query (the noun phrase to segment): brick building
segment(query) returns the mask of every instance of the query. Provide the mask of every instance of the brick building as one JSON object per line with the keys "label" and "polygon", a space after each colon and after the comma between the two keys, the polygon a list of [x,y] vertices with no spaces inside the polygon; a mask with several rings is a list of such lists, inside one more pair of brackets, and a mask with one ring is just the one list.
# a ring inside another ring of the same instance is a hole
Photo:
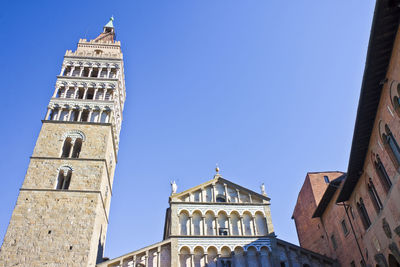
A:
{"label": "brick building", "polygon": [[347,173],[336,178],[322,173],[316,174],[317,178],[311,179],[309,173],[299,194],[293,214],[301,246],[336,259],[344,266],[400,266],[400,185],[399,181],[400,161],[400,101],[400,36],[399,31],[400,9],[400,1],[378,0],[376,3],[360,97]]}

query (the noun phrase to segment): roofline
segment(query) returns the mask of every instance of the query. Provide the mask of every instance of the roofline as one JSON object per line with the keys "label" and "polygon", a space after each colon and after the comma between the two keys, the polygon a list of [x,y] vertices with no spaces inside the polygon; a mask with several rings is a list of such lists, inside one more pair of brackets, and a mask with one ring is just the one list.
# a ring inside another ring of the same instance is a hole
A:
{"label": "roofline", "polygon": [[327,207],[331,201],[336,191],[339,189],[340,185],[345,178],[346,180],[346,175],[344,172],[344,174],[331,181],[328,185],[312,216],[312,218],[314,218],[321,217],[325,211]]}
{"label": "roofline", "polygon": [[392,1],[384,0],[377,0],[375,7],[367,53],[365,66],[358,105],[357,112],[347,173],[347,177],[343,185],[336,202],[343,202],[349,199],[361,175],[368,150],[371,135],[380,101],[380,97],[383,87],[381,83],[386,77],[387,69],[391,60],[391,55],[393,50],[393,46],[398,30],[400,15],[400,9],[395,4],[399,5],[399,0]]}
{"label": "roofline", "polygon": [[268,197],[253,191],[249,189],[232,182],[226,179],[219,175],[216,175],[214,178],[201,184],[190,188],[186,190],[179,193],[177,193],[171,196],[175,197],[179,197],[186,194],[193,189],[198,187],[200,188],[209,184],[213,182],[213,181],[217,182],[219,180],[223,181],[244,191],[246,191],[252,194],[254,194],[263,199],[268,201],[272,200]]}

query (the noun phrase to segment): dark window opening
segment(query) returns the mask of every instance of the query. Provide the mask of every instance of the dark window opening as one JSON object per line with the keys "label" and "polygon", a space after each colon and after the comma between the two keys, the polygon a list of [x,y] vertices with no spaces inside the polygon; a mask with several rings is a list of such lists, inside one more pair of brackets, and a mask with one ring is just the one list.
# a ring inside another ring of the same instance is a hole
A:
{"label": "dark window opening", "polygon": [[64,171],[61,170],[59,173],[57,186],[56,189],[59,190],[67,190],[69,187],[72,174],[72,171],[68,171],[66,175],[65,176]]}
{"label": "dark window opening", "polygon": [[377,156],[376,159],[375,164],[375,168],[382,184],[386,192],[388,192],[392,185],[392,183],[381,160],[379,156]]}
{"label": "dark window opening", "polygon": [[358,203],[357,201],[357,209],[361,218],[363,225],[366,231],[367,228],[368,229],[371,224],[371,222],[367,211],[363,202],[363,199],[361,198],[360,198]]}
{"label": "dark window opening", "polygon": [[78,99],[83,99],[85,89],[83,88],[79,88],[78,95]]}
{"label": "dark window opening", "polygon": [[83,110],[81,116],[81,121],[84,122],[88,121],[89,111],[87,110]]}
{"label": "dark window opening", "polygon": [[94,95],[94,89],[88,89],[86,97],[86,99],[93,99]]}
{"label": "dark window opening", "polygon": [[400,166],[400,148],[394,136],[391,131],[387,125],[385,125],[385,129],[386,133],[383,134],[383,139],[385,143],[385,145],[388,149],[390,153],[393,160],[397,167]]}
{"label": "dark window opening", "polygon": [[341,222],[342,229],[345,236],[349,233],[346,222],[347,221],[343,220]]}
{"label": "dark window opening", "polygon": [[91,75],[91,77],[97,77],[98,75],[98,73],[99,69],[97,68],[93,68]]}
{"label": "dark window opening", "polygon": [[331,237],[332,247],[333,245],[334,250],[336,250],[338,246],[337,243],[335,236],[332,234]]}
{"label": "dark window opening", "polygon": [[69,137],[65,139],[62,151],[62,153],[61,157],[65,158],[69,157],[70,153],[72,147],[71,138],[69,138]]}
{"label": "dark window opening", "polygon": [[325,183],[329,184],[330,183],[329,178],[328,176],[324,176],[324,179]]}
{"label": "dark window opening", "polygon": [[220,194],[216,196],[216,202],[226,202],[226,199],[224,195]]}
{"label": "dark window opening", "polygon": [[72,154],[72,158],[79,158],[79,155],[81,151],[82,141],[81,137],[80,139],[79,137],[77,140],[76,138],[74,145]]}
{"label": "dark window opening", "polygon": [[383,208],[383,206],[378,194],[374,185],[371,178],[369,178],[368,189],[369,194],[372,201],[375,209],[378,214]]}
{"label": "dark window opening", "polygon": [[228,234],[228,228],[219,228],[219,235],[222,236],[227,236]]}

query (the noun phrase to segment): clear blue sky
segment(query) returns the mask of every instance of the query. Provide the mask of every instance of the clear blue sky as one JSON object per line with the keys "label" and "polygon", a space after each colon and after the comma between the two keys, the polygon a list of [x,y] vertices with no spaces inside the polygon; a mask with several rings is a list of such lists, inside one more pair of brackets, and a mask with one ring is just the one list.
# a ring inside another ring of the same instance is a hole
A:
{"label": "clear blue sky", "polygon": [[110,16],[114,14],[117,37],[121,41],[124,54],[127,96],[122,127],[120,148],[112,201],[105,256],[115,257],[161,240],[170,187],[169,180],[176,179],[179,192],[213,178],[215,163],[220,164],[222,176],[257,192],[262,181],[272,201],[272,219],[278,237],[293,243],[298,243],[294,224],[291,217],[298,193],[307,171],[347,170],[348,160],[374,5],[374,1],[356,0],[325,1],[237,0],[167,0],[101,1],[17,1],[5,0],[0,10],[1,40],[0,44],[2,112],[1,132],[0,241],[3,238],[38,135],[48,102],[53,92],[65,50],[74,49],[79,38],[94,38],[99,34]]}

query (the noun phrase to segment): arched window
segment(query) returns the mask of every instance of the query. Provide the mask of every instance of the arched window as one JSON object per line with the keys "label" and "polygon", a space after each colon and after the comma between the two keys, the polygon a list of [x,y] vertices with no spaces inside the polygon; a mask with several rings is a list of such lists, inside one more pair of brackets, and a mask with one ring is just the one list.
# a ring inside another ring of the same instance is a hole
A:
{"label": "arched window", "polygon": [[69,137],[65,139],[64,144],[62,149],[62,153],[61,157],[65,158],[69,157],[72,146],[72,141],[70,137]]}
{"label": "arched window", "polygon": [[378,194],[371,178],[369,178],[368,187],[368,191],[371,199],[373,203],[377,213],[379,213],[383,208],[383,206]]}
{"label": "arched window", "polygon": [[190,249],[186,247],[182,247],[179,254],[180,262],[180,267],[190,267],[191,257],[190,253]]}
{"label": "arched window", "polygon": [[64,168],[59,171],[59,172],[56,189],[59,190],[67,190],[69,187],[71,179],[72,174],[72,170],[68,168]]}
{"label": "arched window", "polygon": [[385,125],[385,133],[382,134],[382,137],[384,141],[385,145],[388,149],[392,159],[397,167],[400,166],[400,148],[389,127],[387,126],[389,125]]}
{"label": "arched window", "polygon": [[72,158],[79,158],[79,155],[81,151],[82,144],[82,140],[81,138],[77,138],[74,143],[72,155]]}
{"label": "arched window", "polygon": [[384,188],[386,192],[388,192],[392,185],[392,183],[380,158],[378,154],[376,157],[375,166],[376,171]]}
{"label": "arched window", "polygon": [[363,202],[363,199],[361,198],[360,198],[358,203],[357,201],[357,209],[363,224],[364,228],[367,229],[368,229],[371,224],[371,222],[367,211]]}

